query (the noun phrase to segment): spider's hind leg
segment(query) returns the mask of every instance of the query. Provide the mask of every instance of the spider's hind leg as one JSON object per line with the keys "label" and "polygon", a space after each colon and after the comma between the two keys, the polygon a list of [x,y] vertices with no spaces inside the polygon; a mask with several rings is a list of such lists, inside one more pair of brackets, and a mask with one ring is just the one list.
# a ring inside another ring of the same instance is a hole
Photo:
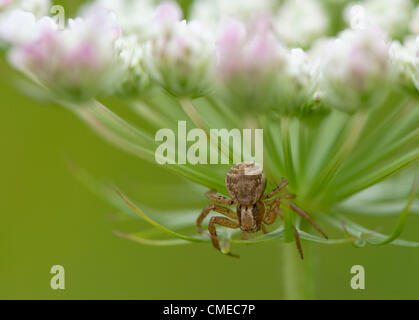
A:
{"label": "spider's hind leg", "polygon": [[[215,225],[220,225],[228,228],[235,229],[239,228],[240,226],[239,222],[232,221],[226,218],[222,217],[212,217],[209,224],[209,230],[211,237],[212,243],[215,248],[221,252],[222,252],[221,248],[219,243]],[[229,256],[236,257],[238,258],[240,256],[230,253],[228,253]]]}

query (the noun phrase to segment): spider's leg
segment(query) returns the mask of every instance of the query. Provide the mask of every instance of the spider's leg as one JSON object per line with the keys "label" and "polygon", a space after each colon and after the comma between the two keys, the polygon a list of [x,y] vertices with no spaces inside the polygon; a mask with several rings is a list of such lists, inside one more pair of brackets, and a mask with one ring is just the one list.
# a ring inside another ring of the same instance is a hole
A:
{"label": "spider's leg", "polygon": [[[209,230],[211,237],[212,242],[214,247],[221,252],[221,247],[220,247],[218,239],[215,225],[219,225],[233,229],[236,229],[240,227],[240,225],[238,222],[232,221],[226,218],[222,217],[212,217],[209,224]],[[234,257],[238,257],[240,256],[230,253],[227,254],[230,256]]]}
{"label": "spider's leg", "polygon": [[218,204],[229,205],[233,205],[233,200],[230,199],[220,194],[219,194],[214,190],[210,190],[205,193],[205,195],[206,197],[213,202]]}
{"label": "spider's leg", "polygon": [[276,208],[276,204],[280,202],[278,201],[276,202],[274,202],[271,207],[270,210],[267,210],[264,216],[263,221],[265,224],[270,225],[274,223],[276,219],[278,214],[278,210]]}
{"label": "spider's leg", "polygon": [[237,219],[237,215],[235,212],[228,208],[221,206],[213,204],[209,204],[211,205],[206,206],[201,213],[196,222],[198,231],[200,233],[204,232],[203,231],[201,227],[202,222],[208,214],[209,212],[214,211],[233,219]]}
{"label": "spider's leg", "polygon": [[[297,248],[299,252],[301,259],[304,259],[303,252],[300,239],[299,234],[295,227],[293,226],[292,226],[294,238],[295,238]],[[281,209],[277,208],[271,211],[276,211],[276,212],[282,219],[285,223],[285,217]]]}
{"label": "spider's leg", "polygon": [[274,207],[275,206],[279,205],[279,204],[281,200],[281,197],[276,197],[278,198],[271,199],[265,202],[265,206],[269,206],[272,210]]}
{"label": "spider's leg", "polygon": [[303,252],[300,240],[299,234],[295,227],[293,225],[293,232],[295,239],[297,248],[299,252],[301,258],[303,261],[304,257]]}
{"label": "spider's leg", "polygon": [[289,205],[292,210],[298,214],[303,218],[309,222],[315,229],[327,239],[328,239],[328,237],[322,230],[311,218],[305,211],[292,202],[290,202]]}
{"label": "spider's leg", "polygon": [[273,197],[273,196],[277,194],[288,185],[288,181],[286,179],[282,178],[282,183],[280,185],[270,192],[263,196],[262,200],[268,199]]}
{"label": "spider's leg", "polygon": [[265,225],[262,224],[261,227],[264,234],[268,234],[270,232],[266,229]]}

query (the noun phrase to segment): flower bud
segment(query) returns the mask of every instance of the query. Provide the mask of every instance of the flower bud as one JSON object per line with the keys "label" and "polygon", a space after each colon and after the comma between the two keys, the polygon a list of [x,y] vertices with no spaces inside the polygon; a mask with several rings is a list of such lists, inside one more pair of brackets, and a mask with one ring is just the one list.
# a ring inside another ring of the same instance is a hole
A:
{"label": "flower bud", "polygon": [[282,114],[293,115],[298,115],[308,111],[306,107],[313,108],[315,99],[316,99],[315,93],[317,89],[318,81],[318,75],[313,62],[309,55],[306,52],[299,48],[289,49],[284,58],[284,62],[280,68],[278,74],[278,84],[277,89],[278,99],[277,108]]}
{"label": "flower bud", "polygon": [[227,20],[238,20],[243,22],[247,22],[257,17],[270,15],[277,7],[277,0],[227,0],[198,0],[193,2],[190,14],[191,19],[200,21],[206,24],[214,31],[218,31]]}
{"label": "flower bud", "polygon": [[413,10],[413,5],[411,0],[368,0],[361,3],[352,3],[345,8],[344,15],[348,24],[355,28],[358,26],[362,27],[369,26],[374,26],[378,27],[391,37],[396,38],[401,38],[407,32],[409,23]]}
{"label": "flower bud", "polygon": [[218,60],[216,69],[221,91],[230,104],[237,106],[239,108],[264,108],[272,106],[275,86],[273,79],[275,78],[278,62],[278,51],[285,50],[279,43],[272,32],[268,21],[259,21],[251,26],[247,26],[241,22],[232,20],[223,27],[217,40],[217,52]]}
{"label": "flower bud", "polygon": [[44,16],[48,14],[51,7],[51,0],[0,0],[0,12],[2,11],[15,10],[20,9],[24,11],[33,13],[36,17],[40,17]]}
{"label": "flower bud", "polygon": [[123,37],[117,41],[117,45],[121,52],[120,57],[123,63],[123,69],[124,71],[119,84],[117,87],[117,93],[120,95],[131,95],[140,94],[148,88],[150,81],[144,65],[144,50],[135,34],[129,35],[131,36]]}
{"label": "flower bud", "polygon": [[380,103],[385,96],[386,91],[385,86],[388,84],[390,72],[389,63],[389,47],[382,32],[376,28],[368,27],[364,29],[348,30],[341,33],[338,38],[326,41],[322,41],[314,51],[319,53],[318,58],[321,71],[321,84],[324,95],[324,99],[332,106],[347,111],[352,112],[359,108],[372,106]]}
{"label": "flower bud", "polygon": [[174,3],[166,3],[159,6],[156,13],[153,27],[154,35],[151,40],[146,43],[144,49],[146,68],[152,80],[173,94],[179,96],[190,96],[195,97],[201,95],[203,91],[208,90],[214,55],[214,43],[212,35],[203,25],[195,21],[189,22],[183,21],[179,21],[180,17],[177,7]]}
{"label": "flower bud", "polygon": [[[112,16],[103,12],[99,12],[87,17],[70,20],[66,29],[60,31],[53,19],[46,17],[34,22],[35,17],[28,18],[33,24],[32,33],[24,36],[21,41],[14,43],[10,53],[10,58],[14,66],[33,77],[43,85],[51,90],[58,96],[65,99],[80,100],[90,99],[100,93],[109,92],[120,74],[119,55],[115,43],[119,37],[120,31]],[[19,24],[12,24],[16,29],[15,31],[20,32]],[[22,19],[22,12],[16,15],[17,19]],[[1,33],[5,32],[4,28],[0,28]],[[12,30],[6,30],[12,34]]]}
{"label": "flower bud", "polygon": [[419,35],[419,6],[417,6],[414,11],[409,27],[410,32],[416,35]]}
{"label": "flower bud", "polygon": [[390,57],[392,65],[398,81],[399,85],[409,93],[416,96],[419,96],[419,36],[416,37],[408,38],[402,46],[399,41],[395,41],[391,44],[390,51]]}
{"label": "flower bud", "polygon": [[328,31],[329,21],[327,14],[319,1],[315,0],[287,0],[280,8],[275,19],[275,29],[281,41],[291,47],[308,47],[318,38],[325,35]]}
{"label": "flower bud", "polygon": [[27,43],[34,40],[38,35],[40,28],[37,28],[37,22],[35,17],[32,13],[21,10],[12,10],[5,13],[0,17],[0,38],[2,42],[8,45],[17,45]]}
{"label": "flower bud", "polygon": [[122,33],[125,36],[136,35],[140,42],[147,40],[150,36],[150,25],[155,8],[152,0],[143,0],[139,1],[131,0],[96,0],[82,7],[81,11],[82,15],[90,15],[96,11],[105,9],[115,14],[117,23],[121,27]]}
{"label": "flower bud", "polygon": [[0,10],[3,10],[9,7],[13,2],[13,0],[1,0],[0,3]]}
{"label": "flower bud", "polygon": [[232,21],[226,25],[217,41],[218,60],[217,73],[220,82],[220,89],[229,104],[241,109],[256,110],[271,108],[285,114],[295,114],[312,96],[315,83],[313,75],[313,67],[303,49],[294,49],[290,50],[282,45],[275,36],[272,30],[270,21],[262,19],[254,21],[246,27],[242,22]]}
{"label": "flower bud", "polygon": [[35,16],[40,17],[44,16],[49,14],[50,9],[52,6],[52,1],[50,0],[18,0],[13,2],[17,5],[17,7],[25,11],[31,12],[35,14]]}

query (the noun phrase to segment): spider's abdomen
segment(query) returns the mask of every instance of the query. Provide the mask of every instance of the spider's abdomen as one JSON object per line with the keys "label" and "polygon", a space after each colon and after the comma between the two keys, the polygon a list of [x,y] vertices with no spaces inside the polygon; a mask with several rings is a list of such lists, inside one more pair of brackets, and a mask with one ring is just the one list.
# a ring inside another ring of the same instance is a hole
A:
{"label": "spider's abdomen", "polygon": [[243,162],[233,166],[228,172],[226,176],[226,187],[231,197],[235,203],[243,205],[252,205],[259,201],[264,193],[266,186],[266,179],[260,166],[255,163]]}

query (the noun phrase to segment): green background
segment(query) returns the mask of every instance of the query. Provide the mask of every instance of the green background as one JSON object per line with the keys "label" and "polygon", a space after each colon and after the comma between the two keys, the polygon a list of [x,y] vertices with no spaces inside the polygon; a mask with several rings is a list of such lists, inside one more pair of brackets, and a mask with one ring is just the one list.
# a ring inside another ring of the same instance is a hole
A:
{"label": "green background", "polygon": [[[138,198],[149,204],[162,203],[166,206],[179,205],[179,200],[189,203],[198,201],[205,204],[204,196],[192,200],[186,191],[181,199],[166,194],[167,185],[183,185],[180,179],[167,173],[155,165],[148,164],[109,145],[96,136],[73,115],[58,106],[37,102],[18,91],[14,84],[14,74],[2,56],[0,64],[1,115],[0,120],[0,178],[0,298],[5,299],[243,299],[280,299],[283,295],[281,273],[281,244],[275,243],[235,248],[242,258],[234,259],[219,254],[208,244],[196,244],[180,247],[150,247],[134,243],[114,236],[111,230],[118,229],[142,230],[144,224],[137,222],[116,222],[109,218],[116,211],[80,184],[65,163],[68,158],[97,177],[110,180],[125,187]],[[317,297],[323,299],[362,299],[419,298],[419,249],[388,246],[357,249],[349,245],[336,246],[318,246],[307,254],[317,259],[316,286]],[[356,264],[364,265],[366,274],[366,289],[355,291],[350,288],[350,268]],[[53,291],[50,287],[50,267],[58,264],[64,266],[66,273],[66,289]],[[355,217],[356,221],[384,232],[390,232],[396,218],[369,218]],[[418,217],[410,216],[403,238],[418,239],[419,222]],[[62,2],[71,11],[76,5],[76,1]]]}

